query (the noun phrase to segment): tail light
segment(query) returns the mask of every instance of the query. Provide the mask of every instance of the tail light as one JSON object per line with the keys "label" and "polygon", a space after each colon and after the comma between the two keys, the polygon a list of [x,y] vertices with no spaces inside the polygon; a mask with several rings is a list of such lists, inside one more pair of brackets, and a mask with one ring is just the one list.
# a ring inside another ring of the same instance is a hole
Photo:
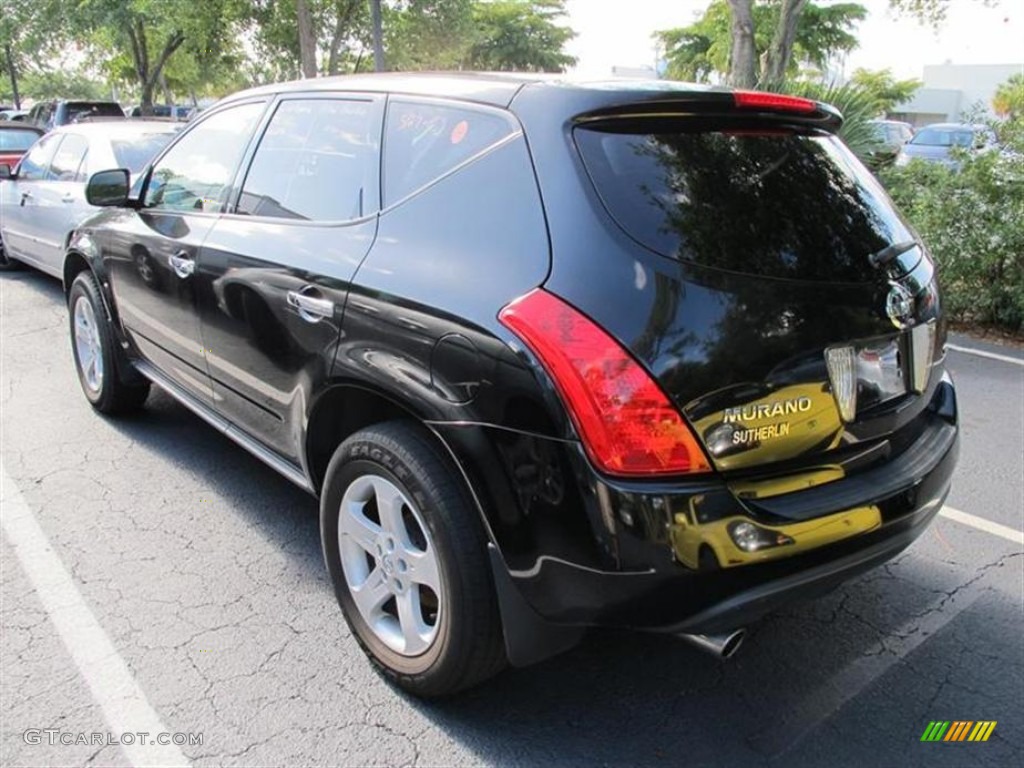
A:
{"label": "tail light", "polygon": [[794,112],[806,114],[816,111],[817,107],[816,103],[812,100],[805,98],[758,91],[738,90],[733,92],[734,101],[736,108],[763,109],[775,111]]}
{"label": "tail light", "polygon": [[522,339],[538,357],[552,378],[567,407],[589,456],[598,469],[608,474],[623,476],[646,476],[710,471],[710,466],[693,434],[671,402],[647,373],[615,340],[588,318],[555,296],[540,289],[536,289],[505,306],[498,319]]}

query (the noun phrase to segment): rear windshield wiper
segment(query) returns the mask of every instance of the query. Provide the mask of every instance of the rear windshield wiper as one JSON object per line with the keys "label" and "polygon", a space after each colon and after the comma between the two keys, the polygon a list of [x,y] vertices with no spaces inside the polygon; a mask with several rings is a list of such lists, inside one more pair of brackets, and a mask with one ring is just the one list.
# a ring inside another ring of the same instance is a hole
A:
{"label": "rear windshield wiper", "polygon": [[868,256],[869,263],[874,267],[879,268],[884,267],[902,254],[919,245],[916,241],[911,240],[898,243],[892,244]]}

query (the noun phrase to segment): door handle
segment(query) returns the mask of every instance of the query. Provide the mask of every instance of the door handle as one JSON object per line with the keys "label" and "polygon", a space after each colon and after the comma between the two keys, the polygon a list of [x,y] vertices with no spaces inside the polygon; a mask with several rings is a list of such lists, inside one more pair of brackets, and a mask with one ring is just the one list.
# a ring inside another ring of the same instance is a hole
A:
{"label": "door handle", "polygon": [[334,317],[334,303],[327,299],[318,298],[307,293],[318,289],[311,286],[298,291],[287,291],[287,304],[296,309],[300,317],[307,322],[316,323],[323,319]]}
{"label": "door handle", "polygon": [[186,252],[182,251],[168,257],[168,262],[170,267],[179,278],[184,279],[189,277],[193,274],[195,267],[195,261],[189,257]]}
{"label": "door handle", "polygon": [[24,207],[27,201],[33,198],[31,192],[25,191],[21,193],[20,205]]}
{"label": "door handle", "polygon": [[71,204],[75,202],[75,198],[72,194],[67,194],[61,198],[62,203]]}

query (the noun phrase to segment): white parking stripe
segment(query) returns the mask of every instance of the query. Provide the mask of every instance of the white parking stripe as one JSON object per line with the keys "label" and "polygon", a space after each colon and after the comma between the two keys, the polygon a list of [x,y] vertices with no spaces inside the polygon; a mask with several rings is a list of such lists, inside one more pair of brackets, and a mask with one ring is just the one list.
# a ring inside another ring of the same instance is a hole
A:
{"label": "white parking stripe", "polygon": [[967,525],[1005,539],[1019,545],[1024,546],[1024,532],[1016,530],[1007,526],[945,506],[938,512],[942,516],[962,524]]}
{"label": "white parking stripe", "polygon": [[[176,746],[155,744],[157,734],[168,731],[132,676],[126,664],[89,608],[16,485],[0,463],[0,521],[3,531],[63,642],[102,710],[111,732],[120,741],[121,734],[135,734],[133,744],[120,743],[123,751],[133,766],[189,766],[189,761]],[[148,734],[141,744],[138,734],[143,732]]]}
{"label": "white parking stripe", "polygon": [[1024,359],[1012,357],[974,348],[964,347],[958,345],[947,343],[945,348],[963,353],[1014,364],[1024,367]]}

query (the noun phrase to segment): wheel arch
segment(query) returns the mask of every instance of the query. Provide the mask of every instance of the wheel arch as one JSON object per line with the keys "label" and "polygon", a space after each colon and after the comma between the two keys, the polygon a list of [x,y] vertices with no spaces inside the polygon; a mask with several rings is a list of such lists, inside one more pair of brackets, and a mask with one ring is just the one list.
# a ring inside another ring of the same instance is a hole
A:
{"label": "wheel arch", "polygon": [[345,439],[359,430],[381,422],[396,419],[411,419],[423,424],[423,420],[415,410],[392,396],[362,383],[347,381],[331,383],[316,399],[308,413],[303,444],[306,468],[313,487],[317,494],[321,492],[328,465],[335,450]]}
{"label": "wheel arch", "polygon": [[[73,250],[68,250],[65,256],[62,267],[62,273],[63,289],[66,300],[68,298],[72,284],[76,277],[82,272],[87,270],[92,272],[92,267],[84,255],[77,251]],[[107,302],[105,295],[103,298],[105,303]]]}
{"label": "wheel arch", "polygon": [[101,301],[110,320],[116,346],[114,358],[119,374],[128,382],[143,382],[143,378],[131,363],[126,352],[126,341],[115,306],[109,293],[109,286],[90,260],[79,250],[72,248],[66,252],[62,267],[62,280],[65,303],[69,300],[71,287],[76,278],[84,272],[90,272],[97,284]]}
{"label": "wheel arch", "polygon": [[[371,425],[394,419],[406,419],[416,423],[429,433],[458,477],[483,526],[487,542],[487,551],[500,612],[503,637],[508,658],[514,666],[526,666],[562,652],[578,643],[583,633],[582,628],[556,626],[543,619],[524,597],[511,578],[496,526],[501,526],[501,496],[510,504],[513,495],[500,473],[480,474],[479,464],[498,461],[484,429],[469,427],[471,435],[463,434],[458,438],[431,421],[431,415],[405,400],[362,383],[347,381],[334,383],[319,397],[310,409],[305,438],[305,460],[307,472],[317,496],[321,494],[327,467],[337,446],[350,435]],[[475,453],[475,461],[464,460],[467,450]],[[499,487],[490,488],[492,481]]]}

